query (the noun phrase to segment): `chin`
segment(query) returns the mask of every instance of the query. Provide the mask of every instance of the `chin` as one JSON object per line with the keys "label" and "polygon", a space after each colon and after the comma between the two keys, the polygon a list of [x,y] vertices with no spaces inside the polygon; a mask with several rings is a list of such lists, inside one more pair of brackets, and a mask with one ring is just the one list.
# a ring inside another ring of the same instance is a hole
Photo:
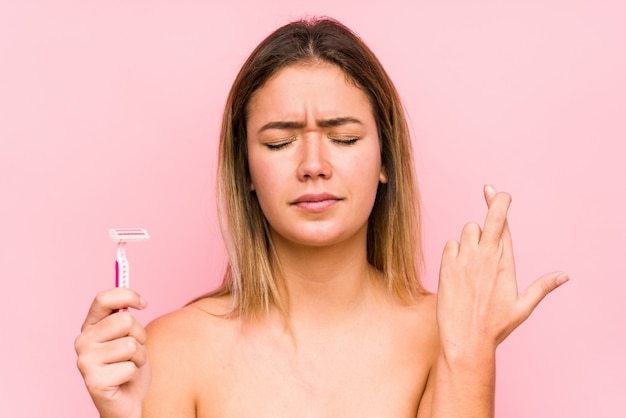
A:
{"label": "chin", "polygon": [[317,248],[336,246],[357,239],[363,239],[364,243],[366,242],[366,227],[355,231],[350,231],[345,229],[331,228],[317,228],[303,228],[296,232],[280,234],[276,231],[274,231],[282,240],[293,245]]}

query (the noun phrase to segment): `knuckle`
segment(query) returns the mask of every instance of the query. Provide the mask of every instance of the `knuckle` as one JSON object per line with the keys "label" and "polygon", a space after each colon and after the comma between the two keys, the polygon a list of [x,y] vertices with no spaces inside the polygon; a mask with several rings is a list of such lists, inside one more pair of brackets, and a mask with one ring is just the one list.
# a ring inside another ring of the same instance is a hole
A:
{"label": "knuckle", "polygon": [[481,228],[479,224],[475,222],[467,222],[464,226],[463,230],[466,232],[471,233],[480,232]]}
{"label": "knuckle", "polygon": [[92,337],[84,332],[81,332],[76,338],[74,342],[74,347],[77,355],[81,355],[86,352],[90,351],[90,347],[92,347]]}
{"label": "knuckle", "polygon": [[124,362],[119,364],[120,371],[122,375],[126,377],[127,380],[130,380],[137,371],[138,369],[137,365],[134,362],[130,361],[126,361]]}
{"label": "knuckle", "polygon": [[88,372],[91,368],[92,363],[87,355],[82,354],[77,357],[76,362],[77,367],[83,376],[86,376],[90,374]]}
{"label": "knuckle", "polygon": [[108,295],[108,291],[104,290],[106,291],[101,291],[95,296],[93,304],[97,306],[107,306],[109,299]]}
{"label": "knuckle", "polygon": [[546,297],[553,289],[551,285],[547,282],[546,281],[542,281],[540,286],[542,299],[543,298]]}
{"label": "knuckle", "polygon": [[135,338],[131,337],[125,337],[120,339],[116,342],[116,346],[115,350],[119,359],[121,360],[123,359],[128,360],[136,356],[141,350],[142,346]]}
{"label": "knuckle", "polygon": [[132,328],[134,323],[134,319],[131,313],[129,312],[118,312],[118,315],[117,322],[121,332],[127,335],[129,334]]}
{"label": "knuckle", "polygon": [[140,367],[146,364],[148,358],[147,351],[144,346],[138,352],[137,358],[135,362],[136,366]]}
{"label": "knuckle", "polygon": [[126,353],[135,353],[139,350],[140,346],[140,345],[136,339],[132,337],[127,337],[123,339],[123,348]]}
{"label": "knuckle", "polygon": [[79,354],[83,351],[84,343],[84,333],[83,335],[82,333],[78,335],[74,341],[74,348],[76,353]]}
{"label": "knuckle", "polygon": [[135,337],[139,343],[143,345],[147,340],[147,334],[144,328],[140,326],[139,326],[136,332],[134,333]]}

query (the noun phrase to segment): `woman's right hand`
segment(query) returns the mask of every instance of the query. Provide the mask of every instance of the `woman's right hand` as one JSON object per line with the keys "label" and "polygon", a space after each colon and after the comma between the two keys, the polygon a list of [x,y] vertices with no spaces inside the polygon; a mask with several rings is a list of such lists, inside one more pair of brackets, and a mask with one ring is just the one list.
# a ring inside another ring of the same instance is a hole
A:
{"label": "woman's right hand", "polygon": [[144,328],[126,308],[144,309],[147,303],[133,290],[122,288],[115,288],[99,293],[94,300],[82,326],[80,335],[75,339],[75,347],[77,354],[77,365],[84,379],[86,386],[101,417],[112,418],[141,418],[142,403],[149,388],[151,373],[146,347],[146,333]]}

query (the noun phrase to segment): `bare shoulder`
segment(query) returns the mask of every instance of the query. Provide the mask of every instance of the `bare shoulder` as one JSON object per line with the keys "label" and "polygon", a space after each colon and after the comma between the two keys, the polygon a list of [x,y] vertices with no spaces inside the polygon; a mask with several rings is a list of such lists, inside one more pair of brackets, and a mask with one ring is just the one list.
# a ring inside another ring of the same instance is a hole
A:
{"label": "bare shoulder", "polygon": [[438,344],[439,338],[437,320],[437,296],[434,294],[423,294],[417,296],[412,302],[404,304],[398,304],[395,310],[398,320],[398,324],[402,325],[406,333],[414,340],[413,343],[419,345],[424,351],[435,353],[438,349]]}
{"label": "bare shoulder", "polygon": [[228,301],[222,298],[206,298],[155,319],[146,328],[148,337],[146,345],[152,369],[152,381],[144,406],[145,415],[153,417],[180,416],[178,417],[194,416],[199,392],[206,383],[206,377],[201,371],[208,373],[215,368],[216,354],[224,352],[224,345],[228,343],[228,335],[234,335],[233,328],[237,321],[225,317],[228,312]]}
{"label": "bare shoulder", "polygon": [[409,357],[414,359],[416,368],[427,373],[435,363],[439,347],[439,335],[437,321],[437,295],[428,293],[419,294],[409,301],[401,301],[389,295],[378,300],[385,301],[378,307],[376,316],[384,322],[383,326],[393,332],[393,339],[400,349],[406,350],[406,354],[413,353]]}
{"label": "bare shoulder", "polygon": [[147,344],[150,357],[153,362],[174,363],[179,370],[189,369],[192,374],[197,374],[197,367],[204,359],[211,358],[210,354],[224,348],[220,346],[228,343],[238,330],[238,321],[228,316],[230,300],[226,298],[204,298],[180,309],[157,318],[146,327],[148,338]]}
{"label": "bare shoulder", "polygon": [[425,322],[428,326],[432,328],[432,331],[437,332],[437,294],[425,294],[420,296],[415,303],[415,309],[417,313]]}
{"label": "bare shoulder", "polygon": [[386,299],[384,311],[387,311],[398,324],[408,327],[417,332],[425,335],[433,333],[437,333],[437,320],[436,316],[437,304],[437,294],[425,293],[417,295],[410,301],[401,301],[396,298],[389,295]]}
{"label": "bare shoulder", "polygon": [[148,335],[150,341],[171,340],[173,336],[184,337],[192,337],[197,336],[197,333],[204,333],[211,330],[213,326],[219,326],[219,324],[224,324],[229,312],[229,305],[230,301],[226,298],[212,298],[208,297],[197,301],[178,310],[171,312],[160,317],[151,322],[146,328]]}

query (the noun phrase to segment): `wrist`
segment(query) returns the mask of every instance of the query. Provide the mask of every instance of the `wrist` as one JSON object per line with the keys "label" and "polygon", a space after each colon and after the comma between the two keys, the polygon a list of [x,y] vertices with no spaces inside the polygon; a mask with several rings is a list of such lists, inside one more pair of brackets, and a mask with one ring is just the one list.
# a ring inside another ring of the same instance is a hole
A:
{"label": "wrist", "polygon": [[496,346],[487,343],[483,341],[468,342],[459,344],[449,341],[442,341],[439,358],[449,367],[458,368],[458,367],[469,368],[479,368],[483,369],[490,366],[495,366],[496,354]]}
{"label": "wrist", "polygon": [[99,413],[99,418],[142,418],[142,407],[133,409],[132,411],[121,412],[119,409],[117,410],[102,412]]}

